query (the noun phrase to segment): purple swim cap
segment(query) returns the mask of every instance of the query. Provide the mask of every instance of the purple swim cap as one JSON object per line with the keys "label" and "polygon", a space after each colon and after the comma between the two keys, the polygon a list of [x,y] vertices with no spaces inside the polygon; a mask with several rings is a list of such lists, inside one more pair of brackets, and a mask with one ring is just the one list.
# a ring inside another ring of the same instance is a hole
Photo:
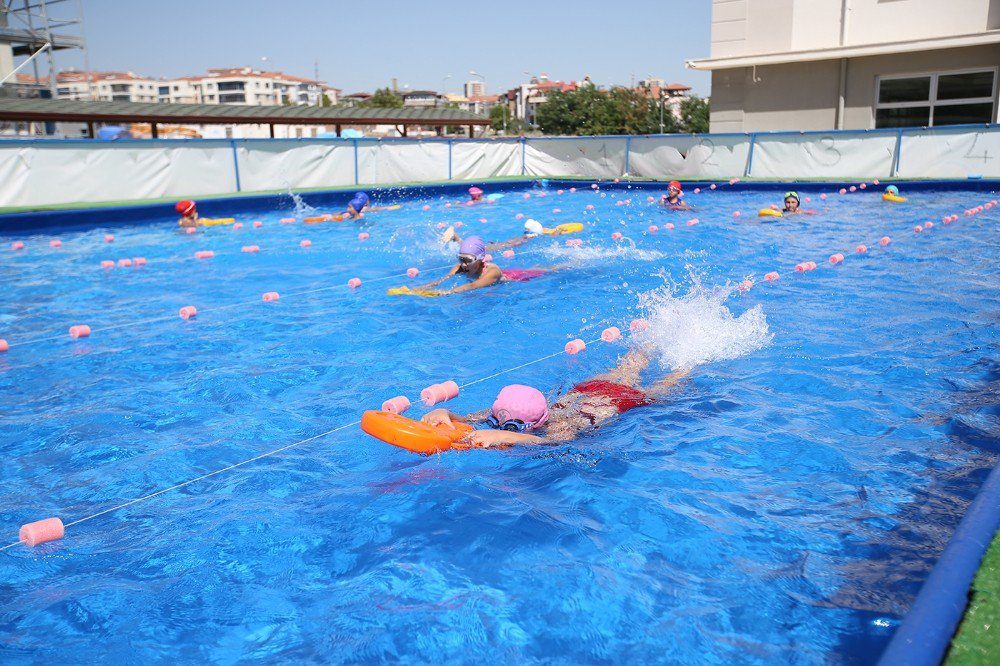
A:
{"label": "purple swim cap", "polygon": [[513,419],[518,419],[525,423],[529,430],[541,427],[547,422],[549,415],[546,398],[539,390],[529,386],[516,384],[506,386],[501,390],[492,406],[491,414],[501,423]]}
{"label": "purple swim cap", "polygon": [[481,237],[475,236],[470,236],[462,241],[458,254],[464,254],[476,257],[479,260],[484,260],[486,253],[486,246],[485,242]]}

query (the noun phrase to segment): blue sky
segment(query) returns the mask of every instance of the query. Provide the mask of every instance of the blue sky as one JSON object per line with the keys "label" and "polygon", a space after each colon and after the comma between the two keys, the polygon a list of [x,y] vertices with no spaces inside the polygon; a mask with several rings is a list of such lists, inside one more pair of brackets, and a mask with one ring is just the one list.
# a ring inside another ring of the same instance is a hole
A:
{"label": "blue sky", "polygon": [[[707,0],[628,0],[624,2],[516,0],[494,3],[476,3],[439,0],[420,2],[397,0],[364,0],[350,3],[331,0],[175,0],[155,3],[144,0],[83,0],[90,69],[129,71],[154,77],[202,74],[209,68],[240,66],[273,69],[312,78],[318,61],[319,78],[348,93],[388,86],[394,76],[400,86],[460,92],[472,69],[483,75],[492,94],[527,80],[526,72],[547,74],[554,80],[578,80],[589,74],[598,85],[625,84],[652,76],[693,86],[695,94],[709,95],[709,75],[685,69],[683,61],[709,55],[711,2]],[[83,67],[82,57],[66,51],[57,53],[57,68]]]}

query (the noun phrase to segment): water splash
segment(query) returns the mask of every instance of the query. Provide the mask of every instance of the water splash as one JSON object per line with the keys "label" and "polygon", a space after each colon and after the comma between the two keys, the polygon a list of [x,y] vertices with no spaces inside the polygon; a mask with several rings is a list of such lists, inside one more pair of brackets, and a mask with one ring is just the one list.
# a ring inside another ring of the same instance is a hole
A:
{"label": "water splash", "polygon": [[304,217],[311,213],[316,212],[315,208],[307,204],[300,195],[292,191],[291,185],[289,181],[285,180],[286,189],[287,193],[291,198],[294,204],[294,216],[299,218]]}
{"label": "water splash", "polygon": [[694,278],[694,283],[684,295],[675,296],[676,287],[667,286],[639,296],[639,302],[649,323],[649,330],[644,334],[661,364],[672,369],[690,369],[698,365],[715,361],[736,359],[763,348],[773,340],[760,303],[737,317],[725,304],[728,298],[740,292],[737,286],[729,285],[707,288]]}

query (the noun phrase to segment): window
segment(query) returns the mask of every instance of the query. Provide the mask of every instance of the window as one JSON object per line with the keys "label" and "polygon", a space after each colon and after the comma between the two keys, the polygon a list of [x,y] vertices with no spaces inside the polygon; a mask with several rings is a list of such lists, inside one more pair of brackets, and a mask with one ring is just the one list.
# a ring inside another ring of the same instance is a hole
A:
{"label": "window", "polygon": [[130,84],[111,84],[111,93],[122,93],[130,91]]}
{"label": "window", "polygon": [[223,82],[218,84],[218,88],[219,92],[240,91],[244,91],[244,82],[238,81],[234,81],[232,82]]}
{"label": "window", "polygon": [[223,104],[232,103],[246,103],[246,98],[245,94],[241,93],[229,93],[227,94],[219,94],[219,103]]}
{"label": "window", "polygon": [[877,84],[877,97],[875,111],[875,128],[884,128],[989,123],[995,120],[994,100],[997,72],[995,68],[989,70],[946,72],[913,76],[879,77]]}
{"label": "window", "polygon": [[170,91],[170,87],[168,86],[160,86],[158,90],[158,94],[161,95],[165,95],[163,96],[169,95]]}

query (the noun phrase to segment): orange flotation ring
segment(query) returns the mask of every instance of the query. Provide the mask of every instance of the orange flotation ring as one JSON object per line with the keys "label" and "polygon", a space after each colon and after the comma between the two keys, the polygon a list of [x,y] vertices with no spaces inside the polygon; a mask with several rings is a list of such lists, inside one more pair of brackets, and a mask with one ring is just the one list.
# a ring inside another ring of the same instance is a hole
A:
{"label": "orange flotation ring", "polygon": [[451,427],[444,425],[432,426],[391,412],[370,410],[363,413],[361,421],[361,429],[368,434],[390,444],[418,453],[429,454],[447,450],[456,442],[471,433],[475,428],[465,423],[457,422]]}
{"label": "orange flotation ring", "polygon": [[329,221],[343,221],[347,214],[325,214],[323,215],[307,217],[303,218],[303,222],[308,223],[317,223]]}

